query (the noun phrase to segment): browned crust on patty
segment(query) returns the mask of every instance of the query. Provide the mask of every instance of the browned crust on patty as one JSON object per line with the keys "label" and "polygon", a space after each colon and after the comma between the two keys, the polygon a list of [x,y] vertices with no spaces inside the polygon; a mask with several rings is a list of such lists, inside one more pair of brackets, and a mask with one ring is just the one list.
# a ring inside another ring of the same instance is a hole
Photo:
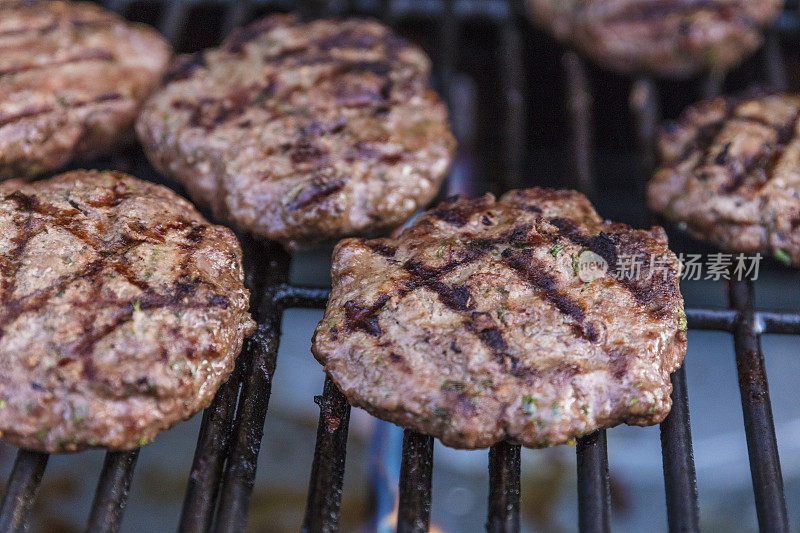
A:
{"label": "browned crust on patty", "polygon": [[244,230],[279,241],[292,248],[331,242],[342,236],[372,234],[400,225],[435,196],[450,164],[455,143],[448,125],[446,105],[428,88],[430,61],[419,48],[394,35],[386,26],[371,20],[320,20],[305,24],[290,16],[273,16],[236,31],[220,48],[177,59],[170,75],[171,82],[148,103],[136,127],[150,159],[163,172],[174,176],[186,186],[195,201],[211,206],[217,216]]}
{"label": "browned crust on patty", "polygon": [[3,3],[0,21],[0,179],[15,177],[32,177],[64,166],[74,160],[88,160],[131,140],[132,126],[143,102],[156,88],[167,68],[171,54],[169,46],[153,29],[125,21],[120,17],[88,2],[26,1]]}
{"label": "browned crust on patty", "polygon": [[775,94],[752,97],[720,98],[695,105],[686,110],[677,123],[671,124],[661,133],[660,146],[663,164],[649,184],[648,201],[652,209],[679,223],[684,223],[691,234],[733,252],[773,254],[786,264],[800,265],[800,145],[798,139],[798,120],[800,116],[800,96]]}
{"label": "browned crust on patty", "polygon": [[632,73],[649,72],[668,77],[688,77],[707,70],[726,70],[736,65],[760,47],[763,40],[762,31],[780,14],[783,0],[592,0],[577,2],[558,0],[527,0],[528,9],[534,20],[561,40],[569,43],[597,62],[618,71]]}
{"label": "browned crust on patty", "polygon": [[206,407],[233,369],[234,361],[253,325],[248,313],[249,295],[243,284],[240,248],[231,230],[209,224],[190,204],[167,189],[115,172],[76,171],[41,182],[13,187],[0,183],[0,435],[9,444],[47,452],[69,452],[97,446],[118,449],[133,449]]}
{"label": "browned crust on patty", "polygon": [[[503,439],[533,447],[563,443],[575,437],[622,422],[647,426],[661,421],[671,408],[669,374],[680,366],[686,347],[684,304],[678,288],[678,263],[661,228],[644,231],[601,220],[585,197],[575,192],[532,189],[510,192],[497,201],[490,195],[472,200],[454,199],[430,210],[395,239],[348,239],[338,244],[333,257],[333,289],[325,315],[316,330],[311,350],[350,402],[385,420],[440,438],[445,445],[462,448],[483,448]],[[617,280],[609,274],[585,283],[575,272],[575,263],[588,249],[603,258],[614,272],[627,255],[642,259],[641,277]],[[649,256],[664,260],[664,271],[650,268]]]}

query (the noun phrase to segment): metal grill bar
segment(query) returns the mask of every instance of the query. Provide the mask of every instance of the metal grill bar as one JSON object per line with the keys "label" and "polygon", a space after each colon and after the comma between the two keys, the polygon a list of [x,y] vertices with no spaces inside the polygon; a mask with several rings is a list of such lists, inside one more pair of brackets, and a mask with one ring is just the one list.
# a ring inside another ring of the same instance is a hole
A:
{"label": "metal grill bar", "polygon": [[249,0],[236,0],[232,2],[231,7],[226,10],[226,14],[222,28],[222,35],[227,36],[236,28],[244,25],[248,20],[252,7]]}
{"label": "metal grill bar", "polygon": [[[699,509],[695,467],[692,446],[685,367],[681,366],[671,377],[672,388],[672,407],[670,413],[661,424],[662,464],[663,469],[669,530],[685,532],[699,531]],[[646,206],[647,199],[647,180],[655,171],[656,163],[657,131],[660,120],[660,104],[656,84],[651,78],[645,77],[634,81],[629,97],[629,106],[634,118],[643,179],[639,180],[639,196]],[[709,310],[692,310],[687,316],[687,322],[693,327],[707,326],[711,329],[717,329],[721,326],[730,326],[732,318],[726,313],[719,314]],[[652,214],[648,212],[645,218],[652,219]]]}
{"label": "metal grill bar", "polygon": [[397,533],[422,533],[428,531],[430,515],[432,488],[433,452],[434,442],[432,437],[405,429],[403,439],[403,450],[399,486],[399,499],[397,529]]}
{"label": "metal grill bar", "polygon": [[275,370],[280,332],[281,314],[280,310],[274,302],[265,301],[263,307],[266,317],[249,343],[250,350],[250,368],[242,387],[233,436],[223,477],[220,501],[216,523],[216,531],[239,531],[244,530],[247,520],[250,498],[255,479],[258,457],[271,390],[272,377]]}
{"label": "metal grill bar", "polygon": [[748,282],[731,282],[729,286],[730,305],[741,313],[734,332],[736,360],[754,493],[759,524],[762,531],[779,532],[789,531],[787,512],[781,471],[763,356],[756,328],[754,309],[754,296],[752,284]]}
{"label": "metal grill bar", "polygon": [[173,44],[177,42],[181,32],[184,28],[188,13],[191,7],[189,0],[174,0],[167,3],[167,10],[159,27],[162,34]]}
{"label": "metal grill bar", "polygon": [[276,286],[272,296],[282,309],[294,308],[323,309],[326,307],[328,298],[331,290],[319,288],[294,286],[286,284],[287,285]]}
{"label": "metal grill bar", "polygon": [[126,504],[135,465],[139,455],[139,449],[126,452],[107,452],[97,488],[86,532],[93,533],[98,533],[102,532],[115,533],[119,530],[122,517]]}
{"label": "metal grill bar", "polygon": [[179,528],[182,533],[201,531],[208,531],[211,526],[218,493],[219,484],[231,437],[231,422],[234,416],[241,377],[245,363],[245,357],[239,357],[234,375],[220,388],[211,406],[204,413],[184,501]]}
{"label": "metal grill bar", "polygon": [[593,100],[585,67],[579,57],[573,52],[566,52],[562,58],[562,67],[566,75],[567,87],[567,106],[569,113],[572,138],[572,152],[574,156],[572,174],[574,178],[574,186],[590,198],[594,197],[596,191],[593,178],[592,169],[593,140],[591,130]]}
{"label": "metal grill bar", "polygon": [[491,447],[489,454],[489,473],[490,483],[487,528],[488,533],[511,533],[520,531],[520,496],[521,492],[520,481],[520,446],[502,442]]}
{"label": "metal grill bar", "polygon": [[[689,329],[722,331],[733,332],[737,324],[740,313],[736,310],[709,309],[697,308],[687,308],[686,312]],[[760,334],[777,334],[800,335],[800,314],[787,312],[776,312],[760,311],[755,313],[754,327],[756,332]]]}
{"label": "metal grill bar", "polygon": [[323,395],[315,397],[315,402],[320,406],[320,416],[305,517],[303,527],[304,532],[326,532],[337,531],[340,511],[350,411],[349,403],[330,378],[326,376]]}
{"label": "metal grill bar", "polygon": [[764,334],[781,334],[800,335],[800,314],[796,313],[757,312],[756,313],[756,328]]}
{"label": "metal grill bar", "polygon": [[668,525],[670,531],[690,532],[699,531],[699,510],[695,468],[692,445],[685,368],[685,364],[671,376],[673,390],[672,395],[672,409],[661,425],[662,456],[667,506]]}
{"label": "metal grill bar", "polygon": [[522,38],[512,18],[504,24],[502,41],[503,55],[502,83],[504,88],[503,92],[505,99],[503,148],[502,152],[505,169],[505,187],[510,188],[520,188],[523,184],[524,137],[526,110],[524,92],[524,68],[521,62],[523,57]]}
{"label": "metal grill bar", "polygon": [[25,450],[19,450],[8,483],[0,512],[0,531],[7,532],[23,531],[26,524],[40,487],[41,480],[48,461],[49,455]]}
{"label": "metal grill bar", "polygon": [[605,430],[599,430],[591,434],[583,437],[577,441],[578,502],[579,520],[579,528],[582,533],[602,533],[610,531],[610,495],[609,476]]}

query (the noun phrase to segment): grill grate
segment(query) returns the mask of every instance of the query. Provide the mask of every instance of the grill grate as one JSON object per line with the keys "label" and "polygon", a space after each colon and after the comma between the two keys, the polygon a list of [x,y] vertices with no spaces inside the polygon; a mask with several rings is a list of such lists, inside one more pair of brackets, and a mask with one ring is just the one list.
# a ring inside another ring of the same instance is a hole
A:
{"label": "grill grate", "polygon": [[[236,371],[204,413],[180,521],[180,531],[242,531],[245,527],[276,360],[283,312],[289,308],[324,308],[328,291],[289,285],[289,255],[275,246],[244,237],[246,282],[253,294],[252,309],[260,326],[239,357]],[[459,127],[462,144],[448,192],[476,194],[487,180],[498,190],[521,185],[525,158],[525,79],[521,1],[465,0],[391,1],[333,2],[326,8],[335,13],[374,14],[395,25],[409,19],[429,18],[438,21],[436,67],[439,90],[450,100],[454,121],[459,123],[470,110],[457,108],[465,100],[451,97],[459,92],[477,90],[454,82],[461,24],[478,18],[491,26],[498,36],[500,106],[503,111],[488,128],[499,133],[498,170],[482,181],[474,124]],[[764,531],[788,531],[788,520],[763,357],[758,336],[769,333],[800,334],[800,313],[755,312],[753,285],[747,282],[729,283],[729,309],[686,309],[689,328],[733,333],[747,440],[759,525]],[[333,531],[338,528],[350,409],[349,404],[328,377],[321,395],[315,399],[321,410],[303,529],[307,531]],[[685,369],[673,374],[673,410],[660,426],[669,527],[671,531],[699,531],[698,499],[691,439]],[[224,9],[218,29],[221,34],[267,11],[297,8],[307,17],[324,14],[326,2],[208,2],[177,0],[172,2],[108,0],[107,8],[156,24],[178,48],[214,44],[194,42],[208,37],[191,29],[194,12],[209,5]],[[399,494],[398,531],[426,531],[429,525],[434,442],[431,438],[405,430]],[[580,439],[577,447],[579,523],[581,532],[602,532],[610,529],[610,502],[606,433],[603,429]],[[592,97],[586,69],[577,55],[566,51],[561,62],[567,85],[567,107],[572,143],[574,186],[593,196],[591,111]],[[520,530],[520,447],[501,442],[489,450],[490,483],[487,528],[491,533]],[[139,450],[106,453],[87,529],[91,531],[118,531]],[[33,506],[49,456],[20,449],[0,509],[0,531],[22,530]],[[654,168],[655,133],[659,118],[659,102],[653,80],[638,79],[632,87],[630,105],[641,153],[643,176]],[[773,33],[766,44],[763,61],[770,85],[781,89],[786,83],[778,39]],[[144,176],[141,153],[112,160],[108,165]],[[707,95],[720,93],[721,79],[709,78],[703,86]]]}

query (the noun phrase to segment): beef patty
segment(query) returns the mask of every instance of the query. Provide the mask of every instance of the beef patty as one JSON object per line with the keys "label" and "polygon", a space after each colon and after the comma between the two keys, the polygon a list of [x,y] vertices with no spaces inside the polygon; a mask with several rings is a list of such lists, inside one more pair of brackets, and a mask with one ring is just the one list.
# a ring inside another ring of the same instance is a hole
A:
{"label": "beef patty", "polygon": [[591,0],[576,2],[560,0],[527,0],[529,11],[534,19],[558,39],[569,43],[600,64],[627,73],[649,72],[669,77],[687,77],[706,70],[725,70],[737,64],[757,49],[762,44],[762,29],[777,17],[783,4],[782,0]]}
{"label": "beef patty", "polygon": [[195,201],[212,206],[216,216],[240,228],[279,241],[292,248],[307,246],[354,234],[371,234],[400,225],[435,196],[450,164],[455,142],[449,130],[446,107],[428,87],[430,64],[425,54],[377,22],[365,20],[320,20],[304,25],[291,16],[272,16],[236,32],[220,48],[177,59],[171,76],[172,82],[148,103],[136,127],[152,163],[185,184]]}
{"label": "beef patty", "polygon": [[240,248],[230,229],[210,225],[190,204],[167,189],[115,172],[76,171],[45,181],[14,187],[0,183],[0,433],[5,441],[17,446],[49,452],[69,452],[97,446],[124,450],[144,445],[159,433],[205,408],[234,368],[234,360],[254,325],[248,314],[248,292],[243,286]]}
{"label": "beef patty", "polygon": [[762,252],[773,255],[787,265],[800,266],[800,140],[798,136],[798,120],[800,116],[800,95],[762,95],[754,97],[720,98],[690,107],[677,122],[667,125],[660,138],[660,148],[663,164],[649,184],[648,199],[652,209],[679,223],[697,238],[708,240],[729,251],[748,253]]}
{"label": "beef patty", "polygon": [[143,101],[158,85],[168,65],[171,52],[168,45],[154,30],[127,22],[115,15],[87,2],[71,2],[29,0],[11,1],[1,1],[0,32],[0,179],[15,177],[32,177],[64,166],[72,160],[85,160],[102,154],[127,140],[132,140],[132,126]]}
{"label": "beef patty", "polygon": [[620,422],[644,426],[660,422],[671,409],[670,373],[679,367],[686,351],[686,321],[678,285],[678,263],[660,227],[645,231],[601,220],[585,197],[577,192],[532,189],[510,192],[497,201],[490,195],[473,200],[453,199],[428,212],[395,239],[346,239],[335,248],[332,271],[333,289],[325,315],[315,331],[312,351],[350,402],[385,420],[437,437],[448,446],[464,448],[485,447],[504,439],[532,447],[553,445]]}

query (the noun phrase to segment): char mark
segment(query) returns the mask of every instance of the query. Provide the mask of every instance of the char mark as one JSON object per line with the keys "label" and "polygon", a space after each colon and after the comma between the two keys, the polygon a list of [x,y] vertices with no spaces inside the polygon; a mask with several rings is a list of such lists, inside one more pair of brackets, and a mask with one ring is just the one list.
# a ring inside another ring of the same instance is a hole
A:
{"label": "char mark", "polygon": [[501,329],[497,326],[489,313],[481,312],[473,312],[468,315],[468,319],[464,324],[465,328],[476,336],[487,349],[495,360],[507,371],[516,377],[520,377],[531,374],[534,370],[520,363],[519,359],[508,352],[508,345],[504,337]]}
{"label": "char mark", "polygon": [[625,23],[657,22],[668,16],[675,14],[688,15],[699,11],[712,10],[720,13],[720,17],[727,20],[736,15],[736,9],[728,2],[722,2],[718,0],[652,0],[645,2],[635,2],[626,4],[626,6],[602,20],[608,24]]}
{"label": "char mark", "polygon": [[486,198],[480,198],[467,201],[459,200],[458,196],[445,201],[432,211],[432,215],[436,218],[456,227],[463,227],[468,223],[472,215],[484,209],[488,206],[489,202]]}
{"label": "char mark", "polygon": [[398,163],[402,160],[403,156],[402,152],[388,152],[381,148],[364,141],[357,143],[352,153],[347,156],[350,161],[354,161],[359,159],[366,160],[372,160],[387,164],[388,165],[394,165]]}
{"label": "char mark", "polygon": [[366,246],[376,253],[384,257],[389,258],[393,258],[397,252],[396,248],[387,244],[381,240],[366,241]]}
{"label": "char mark", "polygon": [[62,104],[59,108],[49,105],[30,106],[15,113],[4,115],[0,114],[0,128],[19,121],[55,112],[59,109],[76,109],[123,99],[123,95],[116,93],[108,93],[87,101],[81,101]]}
{"label": "char mark", "polygon": [[379,38],[375,35],[356,28],[350,28],[322,37],[316,41],[315,46],[324,51],[329,51],[338,48],[345,48],[365,50],[375,48],[379,42]]}
{"label": "char mark", "polygon": [[463,264],[464,260],[453,263],[437,268],[432,268],[413,260],[409,260],[403,265],[405,270],[411,275],[411,279],[407,282],[405,287],[401,291],[402,296],[422,287],[426,288],[437,294],[439,299],[445,306],[454,311],[467,311],[469,307],[470,293],[468,288],[463,285],[449,285],[439,280],[444,274],[456,268],[459,264]]}
{"label": "char mark", "polygon": [[289,155],[292,163],[297,164],[312,165],[318,167],[322,165],[328,161],[329,152],[327,148],[308,140],[303,140],[289,147]]}
{"label": "char mark", "polygon": [[58,22],[54,20],[47,24],[38,28],[28,25],[22,26],[0,31],[0,38],[9,37],[13,37],[30,33],[33,36],[40,37],[58,28]]}
{"label": "char mark", "polygon": [[381,309],[390,299],[389,295],[384,294],[379,297],[374,304],[367,306],[362,305],[352,300],[345,303],[345,323],[348,331],[360,331],[376,337],[381,335],[382,331],[379,324],[379,319],[377,315]]}
{"label": "char mark", "polygon": [[[770,128],[776,131],[776,140],[774,145],[764,144],[755,155],[745,157],[744,160],[733,160],[726,156],[722,163],[717,159],[714,163],[724,164],[730,174],[729,179],[720,188],[720,192],[724,194],[734,193],[747,183],[751,184],[753,189],[758,191],[774,177],[774,171],[778,167],[787,147],[794,139],[797,126],[800,119],[800,109],[786,123],[777,128],[772,124],[766,124]],[[728,150],[723,150],[724,154]]]}
{"label": "char mark", "polygon": [[677,288],[672,276],[664,276],[663,272],[649,271],[651,253],[646,242],[629,231],[621,233],[612,233],[601,232],[595,236],[587,236],[569,219],[552,219],[551,221],[570,242],[587,249],[599,255],[607,262],[610,272],[618,272],[618,254],[641,261],[641,272],[633,276],[618,276],[612,277],[633,296],[636,301],[656,316],[671,312],[672,304],[677,297]]}
{"label": "char mark", "polygon": [[303,189],[297,197],[287,206],[290,211],[304,209],[319,202],[343,189],[348,181],[343,177],[336,177],[330,180],[318,179],[313,179],[309,186]]}
{"label": "char mark", "polygon": [[64,59],[42,63],[26,64],[13,66],[0,69],[0,77],[8,75],[14,75],[31,71],[54,67],[58,67],[82,62],[97,61],[112,61],[116,58],[111,51],[104,49],[88,49]]}
{"label": "char mark", "polygon": [[517,272],[526,283],[544,295],[559,311],[573,320],[579,325],[583,324],[585,317],[585,307],[572,299],[558,287],[557,279],[547,273],[547,266],[533,256],[532,250],[520,250],[510,254],[505,260],[506,264]]}

